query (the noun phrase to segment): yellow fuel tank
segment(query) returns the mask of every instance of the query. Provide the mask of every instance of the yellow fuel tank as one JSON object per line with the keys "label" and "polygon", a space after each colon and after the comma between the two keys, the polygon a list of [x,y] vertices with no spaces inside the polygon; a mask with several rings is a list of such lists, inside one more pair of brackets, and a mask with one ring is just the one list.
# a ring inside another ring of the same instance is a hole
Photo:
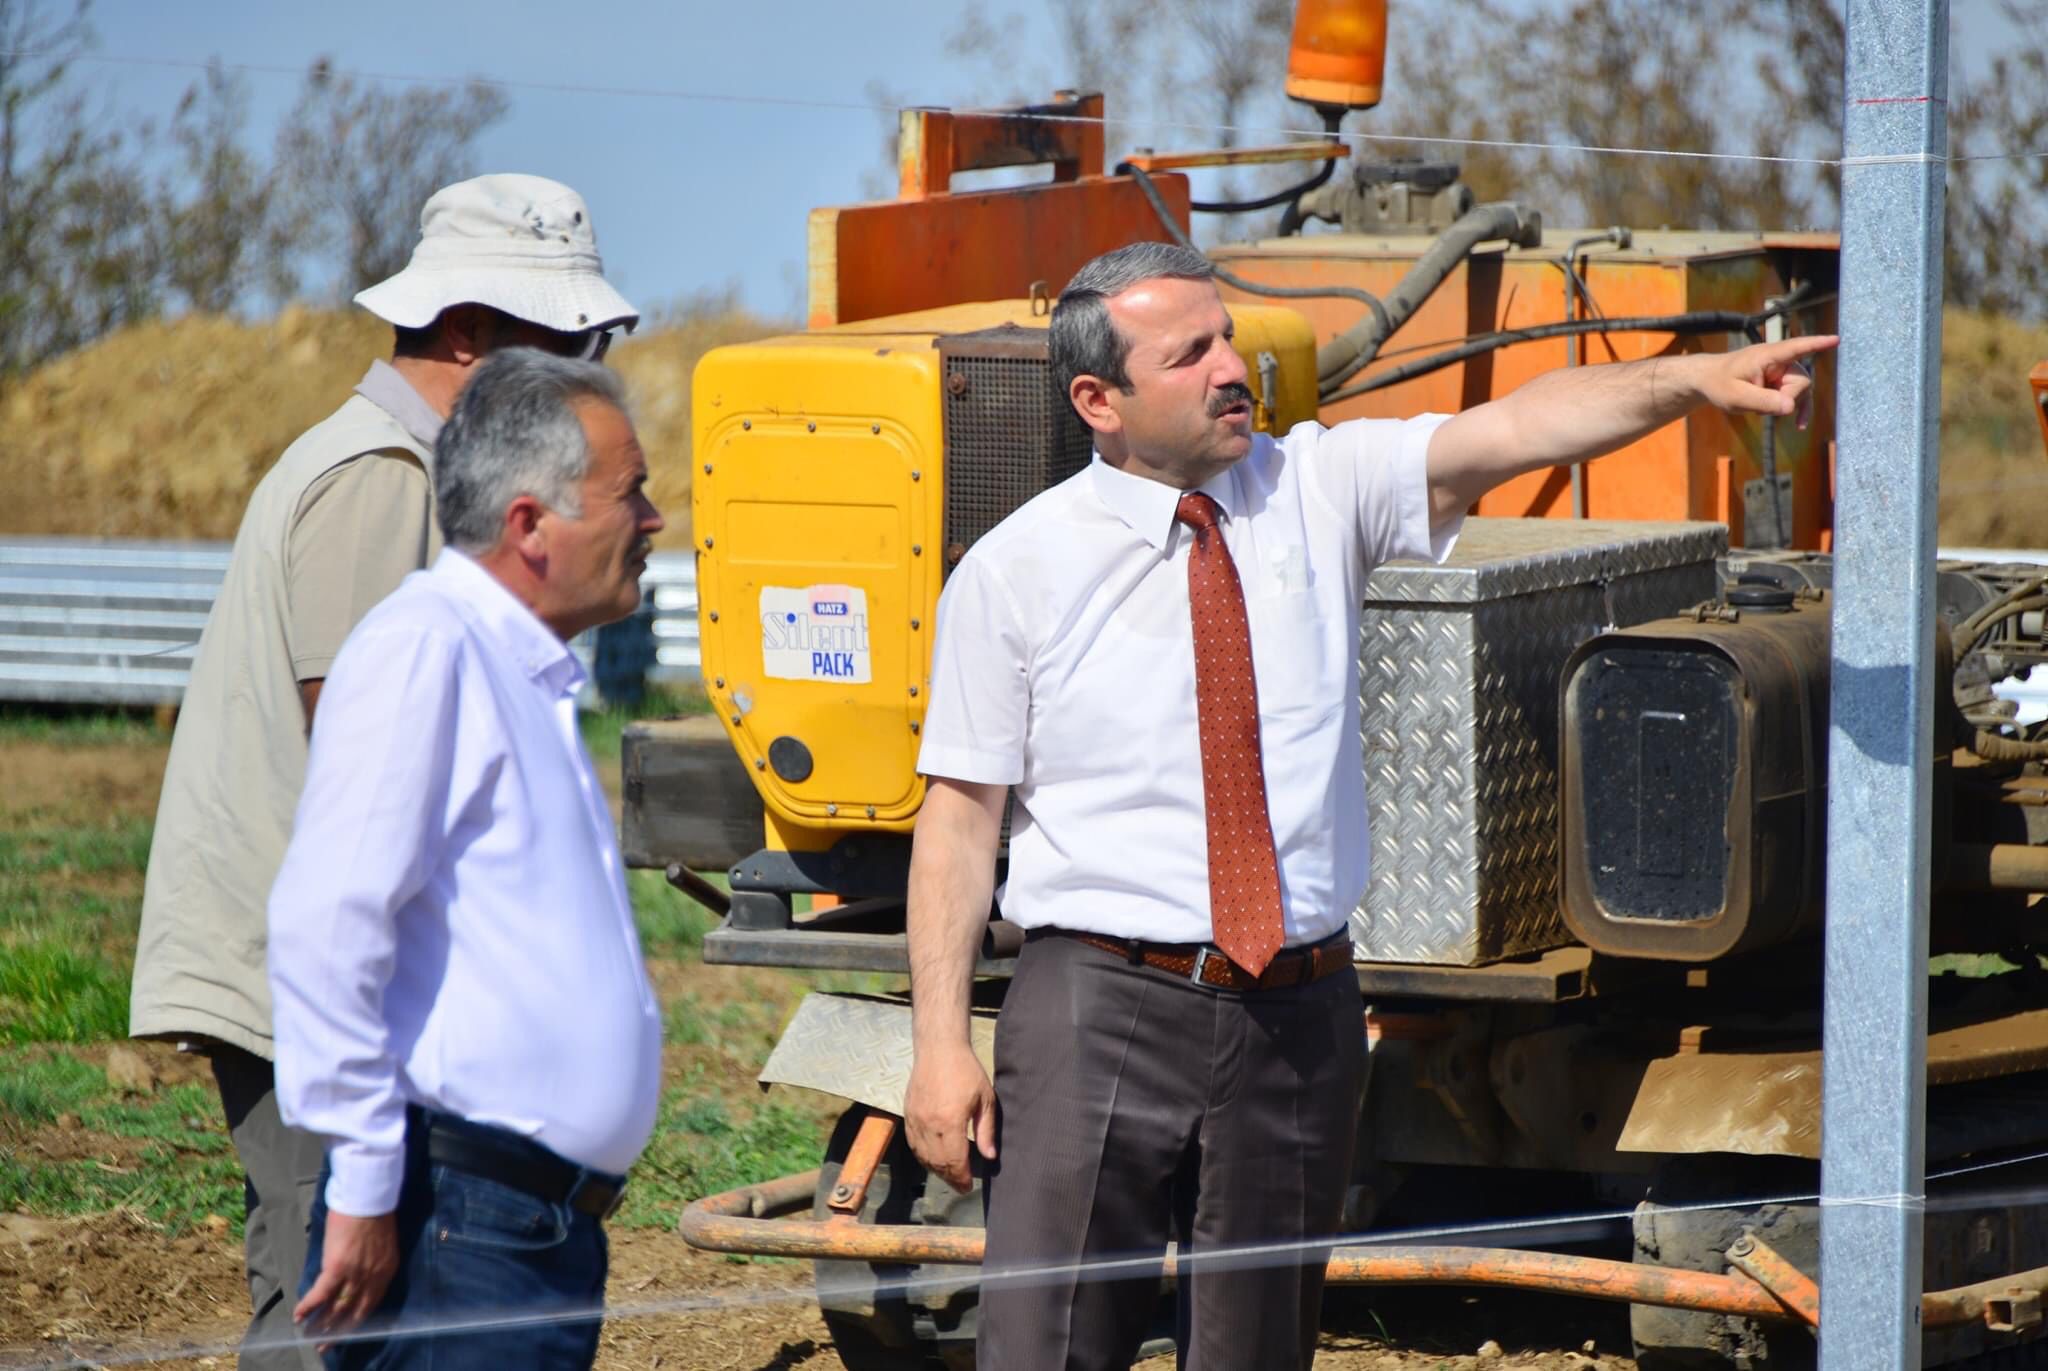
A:
{"label": "yellow fuel tank", "polygon": [[[915,763],[925,703],[934,613],[945,574],[977,537],[1033,495],[1087,465],[1088,432],[1050,382],[1042,302],[1015,300],[953,306],[719,348],[701,358],[694,375],[693,527],[697,542],[703,677],[712,702],[764,799],[767,849],[820,852],[852,832],[909,830],[924,793]],[[1278,433],[1315,416],[1315,341],[1306,319],[1287,308],[1232,304],[1237,347],[1251,369],[1258,426]]]}

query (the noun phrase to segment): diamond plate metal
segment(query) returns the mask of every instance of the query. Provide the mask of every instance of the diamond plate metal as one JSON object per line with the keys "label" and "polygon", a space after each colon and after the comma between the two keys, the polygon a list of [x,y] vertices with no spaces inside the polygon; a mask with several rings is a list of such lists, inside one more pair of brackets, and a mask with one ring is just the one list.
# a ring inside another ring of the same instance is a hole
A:
{"label": "diamond plate metal", "polygon": [[[911,1065],[911,1020],[908,999],[818,993],[809,994],[800,1004],[756,1079],[763,1085],[797,1086],[856,1102],[900,1116]],[[993,1072],[994,1012],[975,1009],[970,1018],[971,1043],[985,1070]]]}
{"label": "diamond plate metal", "polygon": [[1714,559],[1726,549],[1721,525],[1472,519],[1445,568],[1390,564],[1368,578],[1361,649],[1361,719],[1372,865],[1367,894],[1351,918],[1354,943],[1364,960],[1476,965],[1569,942],[1558,911],[1557,749],[1559,676],[1568,654],[1596,632],[1672,614],[1715,595]]}
{"label": "diamond plate metal", "polygon": [[1469,518],[1451,557],[1445,563],[1391,562],[1374,569],[1364,584],[1365,601],[1472,603],[1603,581],[1710,560],[1726,552],[1726,527],[1718,523]]}

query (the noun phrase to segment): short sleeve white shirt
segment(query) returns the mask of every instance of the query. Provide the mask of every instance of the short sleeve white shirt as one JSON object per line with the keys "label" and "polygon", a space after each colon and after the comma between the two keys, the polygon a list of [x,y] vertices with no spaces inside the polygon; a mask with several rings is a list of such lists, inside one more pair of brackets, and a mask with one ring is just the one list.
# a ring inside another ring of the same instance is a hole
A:
{"label": "short sleeve white shirt", "polygon": [[[1198,943],[1211,938],[1204,806],[1187,567],[1192,532],[1174,519],[1180,491],[1097,459],[1086,469],[1028,502],[975,544],[951,575],[941,599],[919,770],[929,776],[1010,786],[1015,797],[1002,916],[1024,928],[1049,926],[1159,942]],[[1223,509],[1223,533],[1245,593],[1259,703],[1262,759],[1290,946],[1318,941],[1340,930],[1368,885],[1369,855],[1360,734],[1358,657],[1363,577],[1389,559],[1444,559],[1463,520],[1432,531],[1426,449],[1444,415],[1413,419],[1299,425],[1280,440],[1258,434],[1247,457],[1202,487]]]}

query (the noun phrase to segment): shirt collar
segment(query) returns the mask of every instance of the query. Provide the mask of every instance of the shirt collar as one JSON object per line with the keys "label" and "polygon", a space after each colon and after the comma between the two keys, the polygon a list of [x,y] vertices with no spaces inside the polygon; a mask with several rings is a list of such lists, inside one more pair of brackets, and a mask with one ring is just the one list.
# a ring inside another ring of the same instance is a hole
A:
{"label": "shirt collar", "polygon": [[381,358],[372,362],[368,372],[355,388],[355,392],[387,412],[413,438],[431,454],[445,421],[397,370]]}
{"label": "shirt collar", "polygon": [[[1104,504],[1156,549],[1165,549],[1172,533],[1182,491],[1149,477],[1137,476],[1108,464],[1097,451],[1090,466],[1096,492]],[[1217,474],[1197,489],[1216,501],[1227,519],[1237,517],[1242,508],[1234,466]]]}
{"label": "shirt collar", "polygon": [[472,621],[516,662],[529,677],[557,695],[574,695],[586,681],[586,671],[571,649],[524,604],[476,561],[449,545],[441,550],[430,574],[456,583],[463,603],[471,612]]}

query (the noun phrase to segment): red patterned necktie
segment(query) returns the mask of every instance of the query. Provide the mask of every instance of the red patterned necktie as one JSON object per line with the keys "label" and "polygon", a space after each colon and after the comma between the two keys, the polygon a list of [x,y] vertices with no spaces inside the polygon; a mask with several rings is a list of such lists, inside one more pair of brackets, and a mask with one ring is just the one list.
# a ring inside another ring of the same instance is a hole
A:
{"label": "red patterned necktie", "polygon": [[1255,976],[1263,972],[1284,940],[1282,901],[1262,767],[1258,702],[1246,607],[1239,576],[1218,526],[1218,506],[1209,495],[1191,491],[1180,496],[1175,518],[1194,530],[1188,568],[1195,660],[1199,734],[1206,816],[1213,941],[1234,963]]}

